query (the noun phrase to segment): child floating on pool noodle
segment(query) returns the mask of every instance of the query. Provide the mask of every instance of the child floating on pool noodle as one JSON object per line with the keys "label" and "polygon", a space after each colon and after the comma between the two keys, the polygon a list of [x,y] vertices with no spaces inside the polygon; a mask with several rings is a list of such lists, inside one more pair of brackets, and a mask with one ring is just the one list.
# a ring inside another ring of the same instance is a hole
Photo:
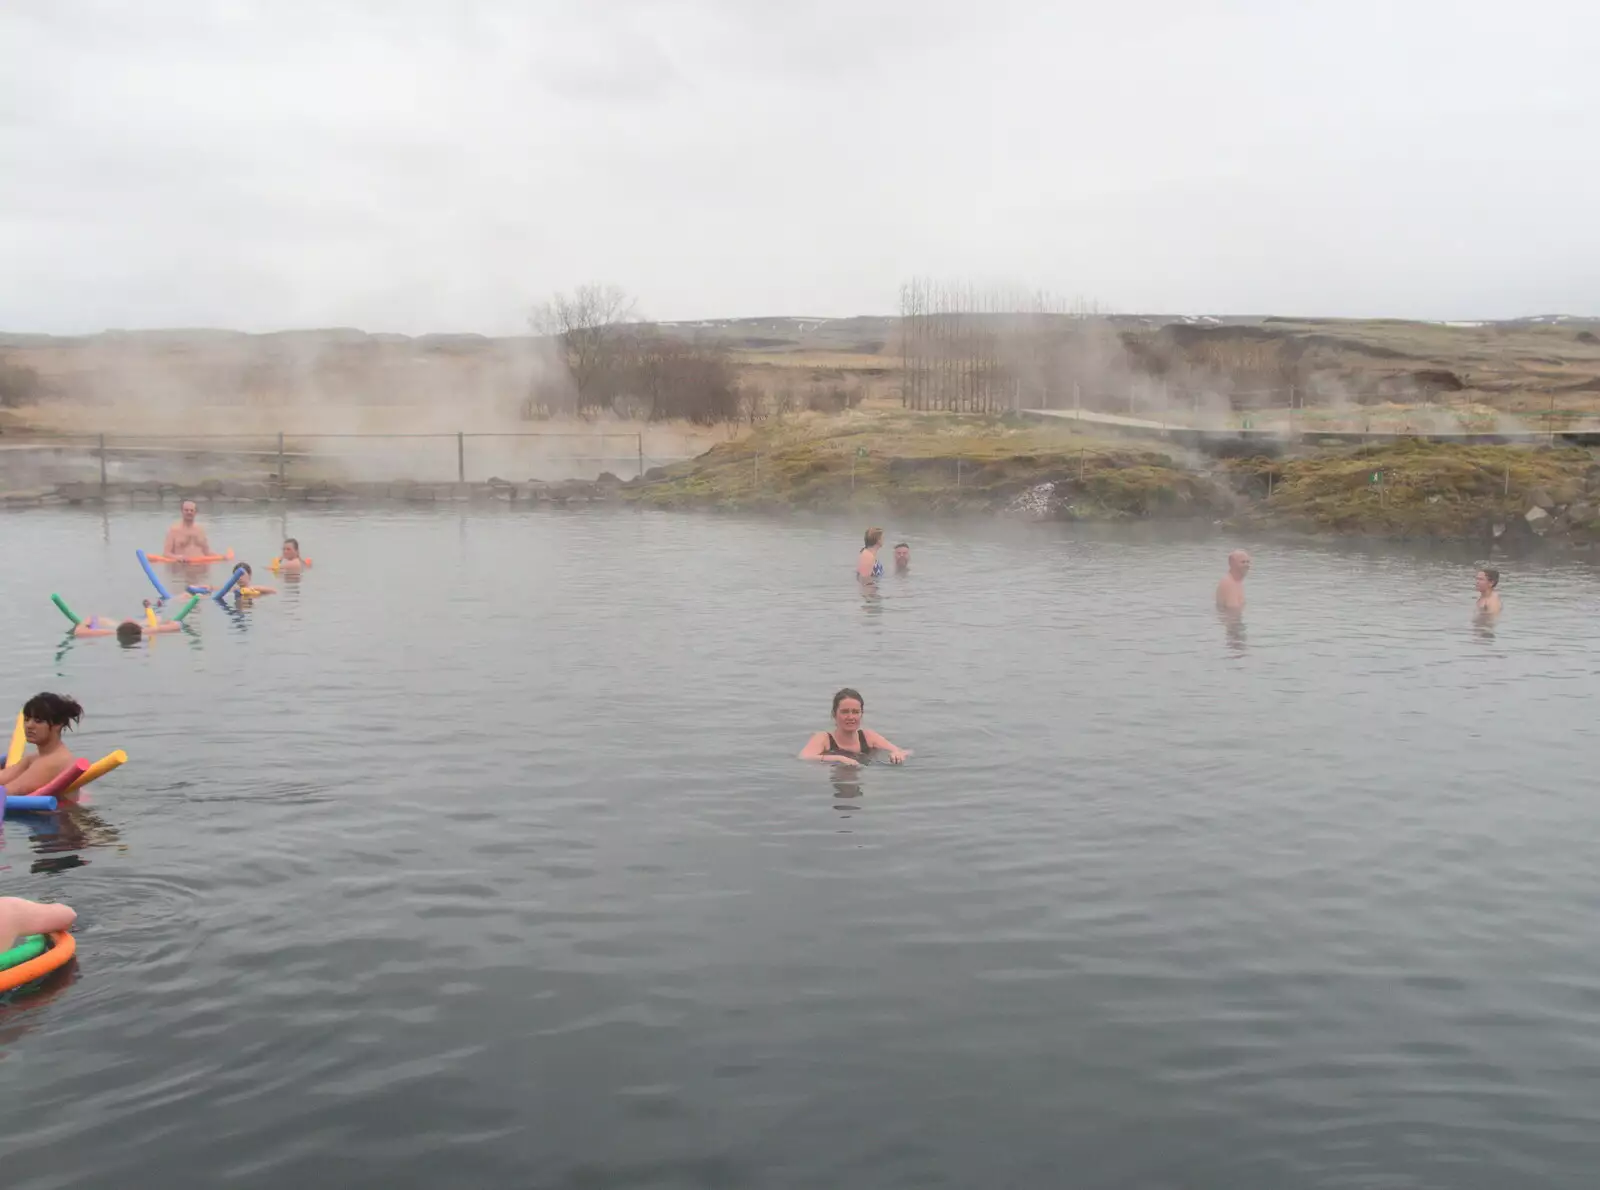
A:
{"label": "child floating on pool noodle", "polygon": [[[256,586],[252,585],[253,570],[248,563],[239,562],[235,567],[236,572],[242,570],[245,576],[232,588],[239,594],[246,597],[274,594],[278,593],[276,588]],[[197,584],[188,586],[186,590],[189,594],[201,595],[212,594],[217,588],[207,585]],[[274,570],[281,561],[286,565],[289,559],[277,559],[274,563]],[[292,569],[299,569],[300,561],[296,559],[296,566]],[[308,567],[311,563],[307,561],[303,564]]]}
{"label": "child floating on pool noodle", "polygon": [[146,619],[119,619],[115,617],[91,616],[74,627],[73,634],[80,637],[102,637],[115,635],[122,643],[135,643],[146,635],[179,631],[183,626],[175,621],[157,621],[153,627]]}
{"label": "child floating on pool noodle", "polygon": [[252,568],[246,563],[240,562],[235,569],[244,571],[244,576],[234,589],[240,596],[248,598],[260,595],[277,594],[276,588],[254,586],[251,581],[253,574]]}
{"label": "child floating on pool noodle", "polygon": [[16,765],[0,769],[0,787],[12,796],[25,796],[47,785],[74,763],[74,755],[61,740],[61,735],[81,718],[84,709],[73,698],[44,691],[28,700],[22,708],[26,741],[34,745],[35,754],[23,756]]}
{"label": "child floating on pool noodle", "polygon": [[66,905],[40,903],[13,897],[0,897],[0,951],[9,950],[21,939],[36,934],[47,934],[70,929],[76,920],[76,912]]}

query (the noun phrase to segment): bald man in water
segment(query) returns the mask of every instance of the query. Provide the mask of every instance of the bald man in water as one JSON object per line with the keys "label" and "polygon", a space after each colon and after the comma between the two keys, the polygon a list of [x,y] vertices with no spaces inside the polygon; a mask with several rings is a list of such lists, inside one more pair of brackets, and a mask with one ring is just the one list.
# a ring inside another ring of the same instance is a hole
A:
{"label": "bald man in water", "polygon": [[207,533],[196,521],[197,507],[194,501],[184,501],[181,507],[181,520],[169,528],[162,553],[170,558],[183,559],[203,557],[211,553]]}
{"label": "bald man in water", "polygon": [[1228,573],[1218,584],[1215,597],[1218,610],[1229,612],[1241,612],[1245,604],[1245,599],[1243,583],[1251,568],[1251,556],[1243,549],[1232,551],[1228,557]]}

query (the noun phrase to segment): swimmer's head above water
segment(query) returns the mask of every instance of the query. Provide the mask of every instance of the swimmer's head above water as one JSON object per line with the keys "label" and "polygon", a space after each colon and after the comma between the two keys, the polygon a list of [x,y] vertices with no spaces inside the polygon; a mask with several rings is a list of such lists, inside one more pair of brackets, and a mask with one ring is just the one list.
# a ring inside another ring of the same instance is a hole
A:
{"label": "swimmer's head above water", "polygon": [[296,538],[284,538],[280,553],[280,560],[285,563],[300,561],[299,544]]}
{"label": "swimmer's head above water", "polygon": [[84,710],[79,703],[71,697],[49,692],[41,692],[28,700],[22,707],[25,738],[36,746],[59,737],[61,732],[75,725],[81,718]]}
{"label": "swimmer's head above water", "polygon": [[125,644],[137,643],[142,640],[145,626],[134,620],[124,620],[117,625],[116,636],[119,642]]}
{"label": "swimmer's head above water", "polygon": [[1252,562],[1251,557],[1247,551],[1238,549],[1231,552],[1228,557],[1229,573],[1235,578],[1241,580],[1248,575]]}
{"label": "swimmer's head above water", "polygon": [[859,727],[864,711],[864,700],[858,691],[851,688],[843,688],[834,695],[832,702],[832,714],[837,726],[847,732],[854,733]]}
{"label": "swimmer's head above water", "polygon": [[893,548],[893,554],[896,570],[902,572],[909,569],[910,553],[909,545],[904,542],[896,544]]}
{"label": "swimmer's head above water", "polygon": [[864,533],[864,548],[874,550],[881,546],[883,538],[883,530],[878,527],[869,527]]}
{"label": "swimmer's head above water", "polygon": [[1497,589],[1500,578],[1500,572],[1493,568],[1484,568],[1477,571],[1475,578],[1476,589],[1482,597]]}

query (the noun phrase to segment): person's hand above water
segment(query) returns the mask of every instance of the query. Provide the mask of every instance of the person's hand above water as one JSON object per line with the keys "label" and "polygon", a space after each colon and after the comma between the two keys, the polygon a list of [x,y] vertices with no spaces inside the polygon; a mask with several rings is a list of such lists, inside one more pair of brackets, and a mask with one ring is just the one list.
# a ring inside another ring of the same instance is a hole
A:
{"label": "person's hand above water", "polygon": [[908,750],[901,749],[879,733],[864,728],[860,731],[862,739],[873,748],[886,754],[891,764],[902,764],[910,754]]}

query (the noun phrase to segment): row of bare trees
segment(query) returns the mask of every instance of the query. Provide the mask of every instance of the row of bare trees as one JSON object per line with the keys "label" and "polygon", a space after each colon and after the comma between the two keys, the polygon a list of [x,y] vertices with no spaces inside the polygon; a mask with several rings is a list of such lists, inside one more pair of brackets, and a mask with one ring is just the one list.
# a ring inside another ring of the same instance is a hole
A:
{"label": "row of bare trees", "polygon": [[681,419],[707,424],[737,420],[745,407],[735,368],[724,345],[671,335],[638,317],[635,301],[617,286],[594,284],[556,295],[535,310],[529,322],[535,334],[552,340],[564,360],[571,385],[537,382],[524,407],[528,417],[570,412],[588,417],[606,411],[653,420]]}
{"label": "row of bare trees", "polygon": [[1080,301],[1070,302],[1044,291],[917,278],[902,285],[900,299],[900,339],[903,405],[912,409],[989,413],[1025,408],[1046,408],[1063,403],[1061,389],[1070,390],[1074,374],[1088,368],[1094,355],[1091,330],[1098,313]]}

